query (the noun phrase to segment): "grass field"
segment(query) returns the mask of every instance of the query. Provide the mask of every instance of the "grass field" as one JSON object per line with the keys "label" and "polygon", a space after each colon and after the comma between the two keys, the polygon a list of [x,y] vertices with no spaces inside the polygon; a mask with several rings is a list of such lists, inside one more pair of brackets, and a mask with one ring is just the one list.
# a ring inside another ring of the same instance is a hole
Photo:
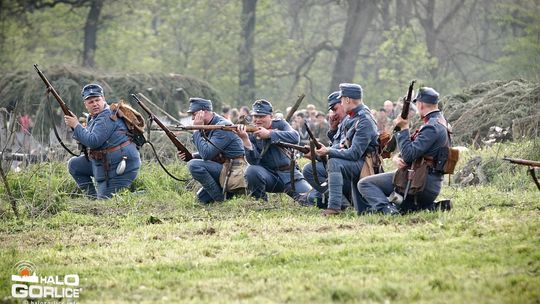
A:
{"label": "grass field", "polygon": [[[429,303],[540,303],[540,193],[525,174],[526,168],[499,163],[485,169],[493,171],[489,184],[464,188],[445,186],[440,198],[451,198],[455,208],[450,212],[426,212],[394,217],[379,215],[356,216],[353,210],[335,218],[324,218],[316,208],[300,207],[285,195],[272,195],[269,204],[242,197],[203,208],[195,202],[191,182],[187,185],[175,183],[153,166],[145,168],[135,186],[145,193],[123,193],[108,201],[91,201],[68,194],[75,187],[65,174],[64,165],[42,164],[40,170],[30,168],[28,173],[10,177],[23,214],[19,220],[10,215],[9,206],[3,198],[0,228],[0,302],[12,303],[10,277],[17,262],[26,260],[36,264],[39,274],[58,276],[77,273],[80,277],[81,303],[176,302],[243,302],[264,303],[271,302],[314,303],[342,302]],[[536,142],[525,142],[465,153],[462,162],[475,155],[496,158],[503,154],[532,158],[539,153]],[[185,175],[185,166],[175,170]],[[49,172],[40,176],[39,171]]]}

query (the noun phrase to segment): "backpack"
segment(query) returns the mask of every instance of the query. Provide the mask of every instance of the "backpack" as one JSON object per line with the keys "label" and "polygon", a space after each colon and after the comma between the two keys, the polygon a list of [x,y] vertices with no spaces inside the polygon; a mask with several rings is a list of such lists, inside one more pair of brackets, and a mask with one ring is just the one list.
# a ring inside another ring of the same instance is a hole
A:
{"label": "backpack", "polygon": [[146,124],[143,116],[129,105],[122,100],[118,101],[120,102],[110,104],[110,109],[112,113],[110,117],[113,121],[119,118],[123,119],[128,129],[128,135],[138,148],[142,146],[146,141],[144,136],[144,132]]}

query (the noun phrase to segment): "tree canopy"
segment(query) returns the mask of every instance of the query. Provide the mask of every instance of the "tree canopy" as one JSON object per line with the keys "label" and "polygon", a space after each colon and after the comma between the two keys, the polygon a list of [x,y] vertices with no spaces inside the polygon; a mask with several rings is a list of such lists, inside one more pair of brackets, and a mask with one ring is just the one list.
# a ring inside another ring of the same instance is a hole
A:
{"label": "tree canopy", "polygon": [[454,93],[466,84],[497,79],[525,78],[536,83],[540,78],[540,10],[538,0],[449,0],[392,0],[376,1],[288,0],[201,1],[189,0],[130,1],[124,0],[31,0],[27,1],[0,1],[0,69],[4,74],[17,70],[30,70],[35,62],[42,66],[69,65],[91,68],[98,74],[116,73],[169,73],[187,75],[203,80],[216,89],[225,104],[236,106],[251,105],[254,98],[265,98],[273,102],[276,108],[284,110],[299,93],[306,93],[308,102],[323,108],[328,94],[337,89],[338,82],[355,82],[364,86],[366,103],[372,107],[380,107],[385,99],[395,100],[404,94],[411,79],[418,79],[420,84],[436,87],[443,95]]}

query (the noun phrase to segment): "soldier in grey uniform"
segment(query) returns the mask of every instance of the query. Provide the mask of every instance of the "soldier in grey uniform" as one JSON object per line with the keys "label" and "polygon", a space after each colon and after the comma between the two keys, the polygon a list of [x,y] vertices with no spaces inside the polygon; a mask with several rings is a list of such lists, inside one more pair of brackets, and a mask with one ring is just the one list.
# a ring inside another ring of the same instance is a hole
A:
{"label": "soldier in grey uniform", "polygon": [[[334,148],[339,148],[345,137],[344,130],[350,128],[350,120],[342,105],[339,96],[341,91],[335,91],[329,95],[327,99],[329,113],[329,131],[327,132],[327,136],[330,140],[330,146]],[[320,158],[317,158],[316,167],[316,173],[318,178],[319,184],[316,183],[314,175],[313,165],[311,162],[306,164],[303,169],[303,175],[313,188],[313,192],[309,193],[307,200],[315,204],[320,208],[326,209],[327,204],[323,202],[323,192],[328,199],[327,191],[328,187],[326,182],[327,178],[327,173],[325,165]],[[351,197],[351,184],[346,182],[343,186],[343,193],[345,198],[350,199]]]}
{"label": "soldier in grey uniform", "polygon": [[[301,203],[305,203],[303,194],[309,192],[312,188],[305,180],[302,174],[297,167],[291,168],[291,163],[286,149],[277,146],[272,144],[278,141],[295,144],[299,144],[299,135],[284,119],[272,119],[273,107],[267,100],[262,99],[254,102],[251,114],[253,118],[253,123],[260,129],[252,134],[247,133],[244,126],[239,126],[238,134],[242,140],[245,149],[247,162],[251,165],[246,170],[245,176],[249,193],[255,198],[267,201],[267,192],[277,193],[282,191]],[[294,183],[294,192],[293,190],[292,183]],[[293,175],[291,180],[291,170]]]}
{"label": "soldier in grey uniform", "polygon": [[[89,84],[83,87],[81,95],[85,106],[90,115],[87,122],[87,126],[83,127],[76,116],[64,115],[65,124],[73,129],[73,138],[88,148],[88,158],[84,156],[73,157],[68,162],[68,169],[79,187],[84,190],[89,197],[101,199],[110,198],[112,194],[130,185],[137,176],[141,163],[138,149],[129,136],[128,129],[123,119],[113,119],[111,111],[104,97],[103,88],[97,84]],[[92,177],[97,185],[97,192],[95,186]]]}
{"label": "soldier in grey uniform", "polygon": [[[197,193],[198,200],[203,203],[219,202],[224,200],[227,193],[224,192],[219,180],[223,165],[227,161],[231,161],[244,162],[244,149],[241,139],[233,132],[222,130],[215,130],[207,131],[201,130],[193,132],[192,139],[198,152],[194,156],[187,164],[190,173],[202,186]],[[192,114],[193,125],[230,125],[233,123],[213,111],[212,101],[201,98],[190,98],[190,105],[187,112]],[[180,159],[184,157],[183,153],[179,153]]]}
{"label": "soldier in grey uniform", "polygon": [[378,149],[378,129],[369,109],[362,103],[362,88],[359,84],[342,83],[340,86],[340,93],[339,97],[344,110],[349,115],[346,127],[344,124],[344,137],[339,145],[330,147],[323,146],[316,150],[316,154],[321,157],[327,155],[328,159],[327,167],[328,177],[327,181],[329,194],[328,207],[323,212],[324,216],[339,214],[342,209],[343,195],[343,189],[346,184],[355,183],[358,181],[364,162],[364,156]]}
{"label": "soldier in grey uniform", "polygon": [[409,129],[409,121],[398,116],[395,121],[396,125],[400,127],[401,131],[395,133],[400,151],[393,159],[398,168],[409,167],[415,161],[422,158],[431,163],[428,172],[426,184],[424,190],[413,195],[409,195],[399,208],[387,198],[394,190],[393,180],[395,172],[386,173],[365,177],[358,182],[358,189],[363,197],[368,202],[371,211],[379,212],[387,214],[398,214],[399,211],[404,212],[442,207],[444,209],[451,209],[450,201],[444,201],[445,206],[439,206],[433,202],[441,191],[443,176],[442,168],[437,168],[436,163],[444,164],[446,160],[439,157],[441,149],[449,144],[448,125],[438,107],[439,93],[428,87],[422,87],[413,101],[424,123],[418,130],[411,135]]}

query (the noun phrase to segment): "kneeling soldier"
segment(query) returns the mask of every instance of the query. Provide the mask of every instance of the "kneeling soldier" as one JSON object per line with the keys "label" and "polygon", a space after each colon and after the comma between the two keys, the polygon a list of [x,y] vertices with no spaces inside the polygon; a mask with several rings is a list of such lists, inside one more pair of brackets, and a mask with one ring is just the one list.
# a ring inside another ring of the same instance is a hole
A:
{"label": "kneeling soldier", "polygon": [[[137,176],[141,164],[139,151],[128,135],[128,129],[123,119],[112,119],[112,113],[105,100],[102,87],[96,84],[87,84],[82,91],[82,97],[86,108],[90,115],[85,128],[80,124],[77,116],[64,115],[65,124],[73,129],[73,138],[88,148],[88,158],[84,156],[73,157],[68,162],[68,169],[79,187],[85,191],[88,196],[101,199],[110,198],[112,194],[123,188],[128,187]],[[97,192],[93,181],[92,176],[97,184]]]}
{"label": "kneeling soldier", "polygon": [[[414,101],[417,105],[417,109],[424,123],[418,130],[411,135],[409,129],[409,121],[399,116],[394,120],[401,130],[395,134],[401,154],[393,158],[394,162],[401,171],[409,169],[410,174],[414,171],[416,177],[424,176],[423,189],[413,194],[411,183],[403,189],[397,190],[398,194],[407,196],[399,209],[403,212],[426,209],[434,209],[439,208],[446,210],[451,208],[450,201],[444,201],[441,206],[434,202],[441,190],[444,172],[435,164],[444,164],[446,161],[440,152],[450,144],[448,125],[438,107],[438,100],[439,94],[434,89],[427,87],[421,87]],[[358,190],[369,205],[372,211],[388,214],[395,214],[399,213],[397,206],[387,198],[394,192],[394,183],[396,171],[365,177],[358,182]]]}

